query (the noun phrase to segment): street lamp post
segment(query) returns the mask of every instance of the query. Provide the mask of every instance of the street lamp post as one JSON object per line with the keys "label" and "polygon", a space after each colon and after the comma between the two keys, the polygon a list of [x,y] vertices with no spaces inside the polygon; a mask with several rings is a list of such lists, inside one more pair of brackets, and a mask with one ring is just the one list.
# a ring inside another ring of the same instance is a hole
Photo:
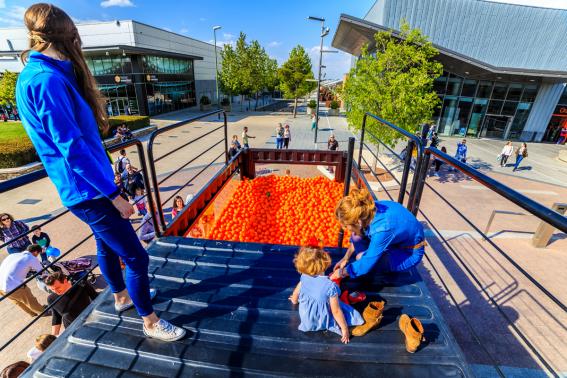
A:
{"label": "street lamp post", "polygon": [[[215,60],[215,77],[216,91],[217,103],[217,107],[220,108],[219,88],[218,81],[218,67],[217,50],[216,31],[222,28],[220,27],[222,26],[214,26],[213,28],[214,40]],[[219,112],[219,116],[220,118],[220,114]]]}
{"label": "street lamp post", "polygon": [[317,84],[317,96],[315,118],[314,143],[316,144],[317,142],[318,125],[319,119],[320,97],[321,71],[322,67],[323,45],[323,41],[325,36],[329,34],[330,29],[324,25],[325,19],[317,17],[309,16],[307,19],[321,22],[321,32],[320,51],[318,71]]}

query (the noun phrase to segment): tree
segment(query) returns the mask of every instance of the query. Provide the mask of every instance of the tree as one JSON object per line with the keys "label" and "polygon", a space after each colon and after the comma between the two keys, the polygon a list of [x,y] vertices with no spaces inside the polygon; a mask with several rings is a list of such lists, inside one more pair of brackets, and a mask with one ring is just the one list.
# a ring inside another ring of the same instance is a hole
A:
{"label": "tree", "polygon": [[231,45],[225,44],[220,54],[222,63],[221,69],[218,75],[219,84],[222,92],[229,94],[229,98],[232,98],[232,95],[240,93],[240,86],[238,74],[238,64],[235,51]]}
{"label": "tree", "polygon": [[[370,112],[412,133],[418,130],[420,124],[431,120],[434,111],[441,101],[433,89],[434,80],[442,74],[443,66],[434,59],[439,53],[419,29],[410,29],[409,24],[403,20],[399,38],[388,32],[375,33],[376,53],[371,55],[365,46],[354,68],[352,68],[341,92],[341,96],[345,103],[349,127],[358,130],[362,127],[362,120],[365,112]],[[401,138],[400,134],[380,124],[369,117],[365,127],[385,143],[393,146]],[[369,138],[375,145],[379,143]]]}
{"label": "tree", "polygon": [[283,92],[285,98],[294,98],[294,118],[296,117],[297,103],[298,98],[306,95],[316,87],[316,83],[313,81],[306,81],[315,79],[312,71],[312,67],[310,59],[305,50],[300,44],[292,49],[288,59],[278,71],[278,75],[280,82],[280,88]]}
{"label": "tree", "polygon": [[15,96],[16,84],[18,76],[17,73],[6,70],[2,76],[0,80],[0,105],[9,105],[13,106],[16,101]]}

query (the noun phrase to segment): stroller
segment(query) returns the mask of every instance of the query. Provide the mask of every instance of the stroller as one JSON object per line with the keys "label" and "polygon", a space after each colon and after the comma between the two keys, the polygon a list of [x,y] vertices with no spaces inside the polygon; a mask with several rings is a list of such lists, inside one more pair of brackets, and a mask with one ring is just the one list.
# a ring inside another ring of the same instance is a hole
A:
{"label": "stroller", "polygon": [[[97,275],[90,271],[93,264],[92,259],[85,257],[81,257],[76,259],[65,261],[60,261],[51,265],[47,270],[50,273],[59,271],[67,276],[72,284],[74,284],[86,275],[88,276],[82,280],[82,284],[86,284],[95,285],[97,281]],[[36,280],[38,287],[43,291],[49,294],[52,293],[43,281],[42,277],[38,276]]]}

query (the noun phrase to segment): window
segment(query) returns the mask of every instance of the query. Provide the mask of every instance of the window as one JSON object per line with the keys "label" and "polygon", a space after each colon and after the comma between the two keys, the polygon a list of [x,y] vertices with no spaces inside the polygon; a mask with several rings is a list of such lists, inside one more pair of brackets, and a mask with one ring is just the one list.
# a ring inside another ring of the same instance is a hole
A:
{"label": "window", "polygon": [[510,84],[508,91],[508,93],[506,99],[509,101],[518,101],[520,100],[523,88],[522,84]]}
{"label": "window", "polygon": [[434,89],[437,94],[441,95],[445,94],[447,79],[447,74],[443,71],[443,75],[435,79],[433,86]]}
{"label": "window", "polygon": [[510,101],[506,101],[502,109],[502,114],[505,115],[514,115],[515,112],[518,104],[518,102]]}
{"label": "window", "polygon": [[526,85],[523,92],[521,101],[524,102],[534,102],[537,94],[537,86],[535,85]]}
{"label": "window", "polygon": [[507,89],[508,87],[506,83],[495,83],[491,98],[492,99],[502,100],[506,98]]}
{"label": "window", "polygon": [[464,81],[461,96],[474,97],[476,92],[477,82],[476,80],[467,79],[465,80]]}
{"label": "window", "polygon": [[462,81],[462,78],[459,77],[452,74],[450,74],[448,81],[447,90],[446,94],[449,95],[458,96],[460,93]]}
{"label": "window", "polygon": [[490,102],[488,108],[487,113],[492,114],[500,114],[500,111],[503,105],[504,101],[496,100],[490,100]]}
{"label": "window", "polygon": [[476,97],[479,98],[490,98],[490,97],[492,90],[492,82],[488,81],[481,81],[479,84],[478,91]]}

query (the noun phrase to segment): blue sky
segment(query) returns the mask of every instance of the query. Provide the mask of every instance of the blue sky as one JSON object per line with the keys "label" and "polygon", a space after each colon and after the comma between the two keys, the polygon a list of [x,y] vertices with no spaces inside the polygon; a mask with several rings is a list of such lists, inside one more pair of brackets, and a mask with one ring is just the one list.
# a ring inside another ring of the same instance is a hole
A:
{"label": "blue sky", "polygon": [[[217,39],[225,43],[233,43],[241,31],[246,32],[248,40],[256,39],[265,47],[269,55],[277,59],[280,65],[287,57],[291,48],[298,44],[303,45],[312,57],[314,70],[318,63],[320,23],[305,19],[310,15],[325,18],[331,32],[325,39],[325,44],[329,49],[341,12],[362,18],[373,4],[375,0],[288,0],[284,1],[266,0],[207,0],[203,1],[161,0],[51,0],[52,3],[62,8],[77,21],[87,21],[125,19],[132,19],[205,41],[210,42],[213,38],[212,29],[213,25],[221,25],[222,29],[217,32]],[[23,26],[22,17],[26,7],[38,1],[16,0],[0,0],[0,27],[8,27]],[[350,56],[344,53],[337,54],[325,54],[326,78],[340,78],[349,70]]]}

